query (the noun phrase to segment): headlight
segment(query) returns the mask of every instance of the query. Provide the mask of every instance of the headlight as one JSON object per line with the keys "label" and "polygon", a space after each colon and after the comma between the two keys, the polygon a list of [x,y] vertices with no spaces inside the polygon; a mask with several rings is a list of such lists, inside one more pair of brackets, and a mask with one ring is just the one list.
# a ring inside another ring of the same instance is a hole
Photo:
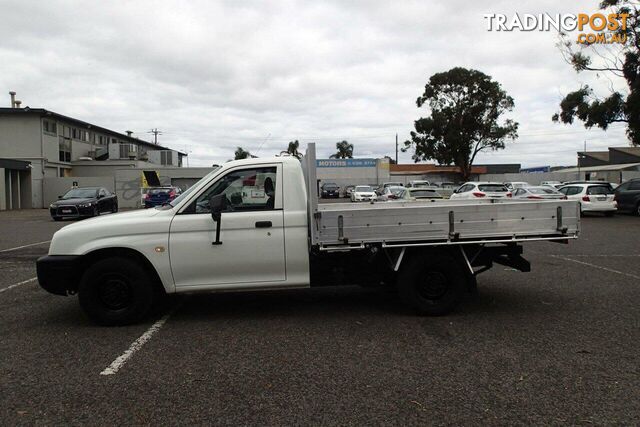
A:
{"label": "headlight", "polygon": [[57,207],[53,204],[50,204],[49,208],[51,209],[55,209]]}

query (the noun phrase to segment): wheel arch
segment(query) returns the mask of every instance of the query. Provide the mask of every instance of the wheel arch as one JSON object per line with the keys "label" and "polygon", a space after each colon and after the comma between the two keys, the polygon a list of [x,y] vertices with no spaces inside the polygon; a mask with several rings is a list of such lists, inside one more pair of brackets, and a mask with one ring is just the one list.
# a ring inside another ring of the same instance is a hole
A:
{"label": "wheel arch", "polygon": [[83,255],[81,265],[82,270],[79,274],[80,278],[89,266],[100,260],[112,257],[118,257],[137,260],[140,263],[150,276],[154,291],[166,293],[166,290],[160,277],[156,269],[147,257],[143,254],[135,249],[124,247],[111,247],[107,248],[95,249]]}

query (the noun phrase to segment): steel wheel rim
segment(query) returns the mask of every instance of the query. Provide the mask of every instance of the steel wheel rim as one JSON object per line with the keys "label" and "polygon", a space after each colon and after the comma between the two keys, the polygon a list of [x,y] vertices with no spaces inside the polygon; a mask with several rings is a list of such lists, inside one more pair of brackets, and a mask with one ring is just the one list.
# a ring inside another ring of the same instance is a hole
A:
{"label": "steel wheel rim", "polygon": [[437,271],[428,271],[418,286],[418,293],[421,298],[428,300],[436,300],[442,298],[447,292],[449,288],[449,281],[447,277],[444,273]]}
{"label": "steel wheel rim", "polygon": [[121,310],[129,307],[133,298],[133,289],[129,281],[125,277],[118,275],[108,275],[102,279],[98,285],[98,297],[101,303],[110,310]]}

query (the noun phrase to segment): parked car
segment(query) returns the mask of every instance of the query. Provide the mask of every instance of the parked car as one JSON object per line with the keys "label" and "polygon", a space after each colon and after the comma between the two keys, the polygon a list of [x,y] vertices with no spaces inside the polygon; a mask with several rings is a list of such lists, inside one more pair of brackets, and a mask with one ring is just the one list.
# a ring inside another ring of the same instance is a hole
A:
{"label": "parked car", "polygon": [[386,182],[379,186],[379,187],[376,191],[377,195],[382,195],[387,187],[403,187],[404,189],[404,184],[400,182]]}
{"label": "parked car", "polygon": [[531,186],[527,187],[517,188],[512,194],[513,199],[531,199],[535,200],[544,199],[567,199],[567,196],[561,193],[554,188],[550,186]]}
{"label": "parked car", "polygon": [[443,197],[436,189],[432,188],[428,188],[412,187],[413,188],[408,188],[406,192],[408,197],[411,199],[443,199]]}
{"label": "parked car", "polygon": [[453,199],[463,199],[488,198],[502,198],[511,197],[512,194],[505,184],[493,182],[467,182],[454,191],[450,198]]}
{"label": "parked car", "polygon": [[579,202],[580,209],[580,213],[589,212],[601,212],[608,216],[613,216],[617,209],[617,204],[615,200],[613,191],[608,183],[573,184],[564,186],[558,190],[570,200],[575,200]]}
{"label": "parked car", "polygon": [[529,186],[530,184],[526,182],[506,182],[504,183],[507,188],[512,191],[518,188],[521,188]]}
{"label": "parked car", "polygon": [[562,187],[569,185],[580,184],[604,185],[611,189],[612,191],[618,186],[615,184],[613,184],[609,182],[603,181],[581,180],[583,181],[578,180],[574,181],[563,182]]}
{"label": "parked car", "polygon": [[454,190],[459,187],[459,184],[457,184],[453,182],[435,182],[434,185],[443,189],[449,189]]}
{"label": "parked car", "polygon": [[382,193],[377,197],[377,201],[389,201],[393,200],[402,199],[408,197],[407,190],[404,186],[388,186],[384,188]]}
{"label": "parked car", "polygon": [[344,187],[344,197],[347,198],[351,198],[351,196],[355,187],[357,187],[354,185],[348,185]]}
{"label": "parked car", "polygon": [[178,187],[153,187],[155,188],[150,188],[144,193],[143,198],[144,208],[149,208],[157,206],[162,206],[169,203],[181,194],[182,190]]}
{"label": "parked car", "polygon": [[614,199],[616,200],[618,209],[625,211],[631,211],[640,217],[640,178],[635,178],[623,183],[616,188],[614,194]]}
{"label": "parked car", "polygon": [[321,187],[321,197],[324,198],[339,198],[340,194],[340,189],[338,185],[334,183],[324,183]]}
{"label": "parked car", "polygon": [[425,180],[412,180],[407,184],[407,188],[427,187],[431,187],[431,183],[429,181]]}
{"label": "parked car", "polygon": [[58,201],[50,204],[49,208],[51,217],[56,221],[64,219],[79,218],[84,218],[97,216],[104,212],[118,212],[118,205],[117,196],[106,189],[101,187],[86,187],[82,188],[75,188],[60,196]]}
{"label": "parked car", "polygon": [[365,185],[360,185],[355,187],[350,197],[352,202],[365,201],[370,201],[376,199],[376,194],[374,190],[371,186]]}

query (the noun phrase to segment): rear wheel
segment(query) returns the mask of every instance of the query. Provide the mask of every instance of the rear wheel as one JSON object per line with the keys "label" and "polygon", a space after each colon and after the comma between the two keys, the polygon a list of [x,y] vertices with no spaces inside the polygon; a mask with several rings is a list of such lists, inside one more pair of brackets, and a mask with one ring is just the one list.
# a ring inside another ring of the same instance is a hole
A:
{"label": "rear wheel", "polygon": [[99,325],[114,326],[124,325],[137,322],[149,312],[153,298],[153,289],[149,275],[144,269],[132,260],[118,257],[113,257],[97,261],[86,270],[81,280],[78,291],[80,304],[90,319]]}
{"label": "rear wheel", "polygon": [[439,256],[425,259],[428,255],[423,256],[414,256],[404,265],[398,277],[398,288],[400,296],[404,303],[415,308],[421,314],[433,316],[445,315],[453,310],[459,303],[466,289],[467,280],[462,264],[454,258],[449,256]]}

